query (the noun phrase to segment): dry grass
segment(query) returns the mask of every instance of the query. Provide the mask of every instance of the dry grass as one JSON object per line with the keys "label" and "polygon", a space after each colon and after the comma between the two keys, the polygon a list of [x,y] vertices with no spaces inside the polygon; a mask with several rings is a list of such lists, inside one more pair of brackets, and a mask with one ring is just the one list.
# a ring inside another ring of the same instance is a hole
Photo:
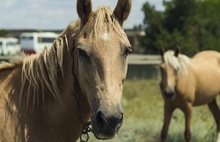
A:
{"label": "dry grass", "polygon": [[[117,137],[112,140],[108,140],[107,142],[159,142],[160,133],[162,125],[163,119],[163,100],[159,88],[159,80],[126,80],[124,87],[124,93],[122,101],[125,116],[123,125],[118,134]],[[193,109],[192,128],[192,142],[215,142],[215,128],[216,128],[213,117],[206,106],[201,106]],[[167,138],[167,142],[184,142],[183,131],[184,133],[184,121],[183,114],[180,110],[176,110],[173,115],[171,122],[169,133]],[[97,142],[98,140],[94,138],[92,134],[90,134],[90,142]]]}

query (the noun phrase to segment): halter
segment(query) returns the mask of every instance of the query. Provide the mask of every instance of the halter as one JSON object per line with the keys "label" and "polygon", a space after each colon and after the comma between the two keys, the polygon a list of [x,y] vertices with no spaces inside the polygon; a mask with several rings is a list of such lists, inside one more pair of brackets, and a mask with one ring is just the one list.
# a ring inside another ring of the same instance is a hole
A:
{"label": "halter", "polygon": [[[79,120],[80,120],[83,127],[83,128],[80,135],[80,142],[88,142],[89,138],[89,134],[88,133],[92,131],[92,130],[91,126],[90,128],[91,122],[92,121],[84,122],[82,116],[82,112],[80,104],[79,88],[79,86],[78,82],[79,84],[76,74],[75,70],[74,72],[75,66],[73,65],[75,65],[73,62],[72,67],[72,73],[74,81],[74,89],[72,93],[75,94],[74,96],[77,103],[77,113]],[[74,57],[74,48],[73,46],[71,53],[72,57]],[[73,38],[76,36],[71,37]]]}

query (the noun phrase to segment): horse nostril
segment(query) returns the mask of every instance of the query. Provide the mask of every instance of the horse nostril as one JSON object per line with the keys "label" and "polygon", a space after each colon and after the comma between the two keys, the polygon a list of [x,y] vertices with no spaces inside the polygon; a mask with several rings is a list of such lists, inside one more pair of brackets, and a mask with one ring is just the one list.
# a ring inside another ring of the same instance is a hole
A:
{"label": "horse nostril", "polygon": [[109,118],[108,122],[109,120],[109,123],[110,127],[113,128],[117,129],[121,126],[123,119],[123,113],[119,113],[119,114],[113,116]]}
{"label": "horse nostril", "polygon": [[169,99],[173,97],[175,94],[173,91],[168,91],[170,92],[165,92],[165,97],[169,98]]}
{"label": "horse nostril", "polygon": [[103,116],[105,115],[100,111],[98,111],[96,115],[96,120],[99,124],[103,126],[104,125],[107,123],[107,119]]}
{"label": "horse nostril", "polygon": [[119,113],[116,115],[114,115],[110,117],[105,117],[105,115],[100,111],[98,111],[96,115],[96,123],[100,126],[104,127],[107,126],[105,127],[111,126],[109,127],[115,128],[116,126],[121,124],[123,120],[123,113]]}
{"label": "horse nostril", "polygon": [[121,113],[118,118],[118,123],[121,123],[123,120],[123,113]]}

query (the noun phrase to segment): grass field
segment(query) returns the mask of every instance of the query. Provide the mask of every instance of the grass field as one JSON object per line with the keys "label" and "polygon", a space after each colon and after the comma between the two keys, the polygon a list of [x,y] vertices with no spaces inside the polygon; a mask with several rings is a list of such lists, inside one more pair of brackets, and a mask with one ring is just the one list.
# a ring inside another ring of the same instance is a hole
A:
{"label": "grass field", "polygon": [[[126,80],[124,87],[124,92],[122,102],[123,107],[124,111],[124,121],[122,127],[119,132],[117,136],[113,140],[109,140],[105,142],[159,142],[160,140],[159,138],[163,120],[163,99],[160,93],[158,80]],[[191,127],[192,135],[192,142],[215,142],[216,132],[215,133],[216,126],[213,118],[207,107],[208,106],[200,106],[193,109],[192,123]],[[172,118],[168,136],[167,138],[167,142],[184,142],[183,131],[184,133],[184,122],[183,113],[177,109],[174,113]],[[90,134],[90,142],[95,142],[100,141],[94,138],[93,134]],[[218,98],[218,103],[220,100]]]}

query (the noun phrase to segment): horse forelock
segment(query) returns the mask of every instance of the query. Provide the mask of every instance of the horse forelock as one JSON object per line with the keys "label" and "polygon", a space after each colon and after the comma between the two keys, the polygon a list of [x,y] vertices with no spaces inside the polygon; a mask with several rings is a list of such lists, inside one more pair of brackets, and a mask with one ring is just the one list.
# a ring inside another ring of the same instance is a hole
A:
{"label": "horse forelock", "polygon": [[171,67],[179,73],[177,74],[183,76],[188,74],[188,67],[191,67],[191,63],[190,58],[189,59],[186,55],[180,54],[176,57],[174,54],[174,51],[168,50],[170,51],[165,52],[164,56],[163,59],[164,57],[164,62],[170,66]]}
{"label": "horse forelock", "polygon": [[[93,13],[85,27],[89,27],[85,30],[89,33],[93,33],[94,38],[96,38],[100,36],[105,32],[113,31],[118,34],[121,40],[125,43],[129,43],[129,42],[125,33],[118,21],[113,14],[112,9],[111,11],[110,7],[100,7],[94,12]],[[108,31],[103,31],[103,27],[104,27],[108,28],[106,30]]]}

